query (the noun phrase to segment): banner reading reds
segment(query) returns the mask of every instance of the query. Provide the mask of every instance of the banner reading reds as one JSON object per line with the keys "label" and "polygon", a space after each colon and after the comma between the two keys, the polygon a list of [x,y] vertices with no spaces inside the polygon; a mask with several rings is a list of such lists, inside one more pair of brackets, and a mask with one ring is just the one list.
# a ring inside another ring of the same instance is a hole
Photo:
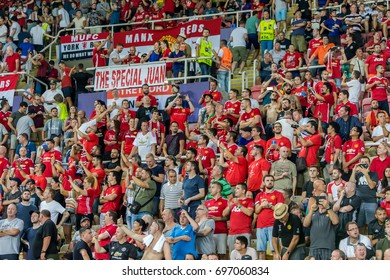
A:
{"label": "banner reading reds", "polygon": [[94,42],[99,41],[106,39],[109,34],[107,31],[103,33],[95,34],[81,34],[73,36],[61,36],[60,41],[61,41],[60,50],[60,60],[66,60],[64,61],[79,59],[92,58],[92,51],[94,47]]}
{"label": "banner reading reds", "polygon": [[153,50],[153,45],[158,41],[167,40],[171,45],[175,42],[178,35],[183,34],[187,37],[185,42],[191,46],[194,57],[195,55],[195,47],[197,39],[203,37],[203,30],[206,28],[210,30],[209,40],[212,42],[214,50],[218,51],[220,43],[220,28],[222,19],[218,19],[208,20],[194,20],[180,25],[176,27],[162,30],[134,29],[134,30],[125,32],[115,33],[113,37],[115,46],[119,43],[123,44],[124,48],[123,55],[127,55],[127,51],[131,46],[135,46],[139,56],[144,53],[147,53],[151,50]]}
{"label": "banner reading reds", "polygon": [[121,66],[110,68],[97,68],[95,74],[94,88],[96,92],[97,91],[107,90],[116,88],[117,89],[122,89],[129,88],[140,87],[144,84],[147,84],[151,86],[164,84],[165,81],[166,67],[165,61],[160,63],[144,64],[138,64],[126,66]]}
{"label": "banner reading reds", "polygon": [[5,99],[9,101],[10,106],[13,106],[13,102],[15,91],[17,85],[18,79],[19,74],[14,75],[0,76],[0,99]]}

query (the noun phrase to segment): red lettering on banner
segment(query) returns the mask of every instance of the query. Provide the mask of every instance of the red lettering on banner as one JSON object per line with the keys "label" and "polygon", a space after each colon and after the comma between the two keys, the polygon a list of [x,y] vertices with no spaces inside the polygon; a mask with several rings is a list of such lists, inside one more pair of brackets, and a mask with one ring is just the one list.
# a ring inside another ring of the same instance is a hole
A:
{"label": "red lettering on banner", "polygon": [[108,82],[109,78],[109,72],[107,71],[98,71],[100,72],[96,72],[96,84],[97,84],[99,88],[109,88]]}
{"label": "red lettering on banner", "polygon": [[145,78],[144,83],[149,84],[154,84],[163,83],[165,78],[165,68],[164,66],[160,66],[158,67],[152,67],[148,68],[148,71],[146,79]]}
{"label": "red lettering on banner", "polygon": [[99,38],[99,34],[82,34],[84,35],[79,35],[71,36],[71,42],[85,41],[92,40],[98,40]]}

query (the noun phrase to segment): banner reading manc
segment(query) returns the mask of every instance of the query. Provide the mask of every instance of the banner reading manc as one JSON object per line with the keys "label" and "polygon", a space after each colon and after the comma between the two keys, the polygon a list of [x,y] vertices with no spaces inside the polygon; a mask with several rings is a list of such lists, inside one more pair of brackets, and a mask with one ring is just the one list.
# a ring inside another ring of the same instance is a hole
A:
{"label": "banner reading manc", "polygon": [[206,28],[210,30],[210,35],[208,40],[212,42],[213,49],[218,52],[220,44],[221,23],[222,19],[207,20],[195,20],[187,22],[176,27],[162,30],[134,29],[134,30],[125,32],[115,33],[113,38],[115,47],[119,43],[123,44],[124,48],[121,54],[121,57],[128,55],[128,51],[131,46],[136,46],[136,51],[138,56],[153,50],[153,45],[158,41],[167,40],[172,50],[173,50],[173,45],[176,41],[177,36],[180,34],[184,34],[186,38],[185,42],[191,46],[192,50],[192,56],[195,57],[195,47],[197,40],[203,36],[203,30]]}
{"label": "banner reading manc", "polygon": [[151,86],[158,85],[163,85],[165,81],[166,67],[165,61],[160,63],[144,64],[137,64],[126,66],[126,65],[109,68],[106,67],[96,68],[94,86],[95,91],[99,91],[113,89],[124,89],[129,88],[140,87],[144,84],[147,84]]}
{"label": "banner reading manc", "polygon": [[17,85],[19,74],[14,74],[16,75],[12,75],[0,76],[0,99],[5,99],[9,101],[10,106],[13,106],[13,103],[15,91]]}
{"label": "banner reading manc", "polygon": [[102,41],[106,39],[109,35],[108,31],[103,33],[95,34],[82,34],[71,36],[61,36],[60,41],[61,41],[60,50],[60,60],[66,61],[79,59],[92,58],[92,51],[94,47],[94,42],[98,41]]}

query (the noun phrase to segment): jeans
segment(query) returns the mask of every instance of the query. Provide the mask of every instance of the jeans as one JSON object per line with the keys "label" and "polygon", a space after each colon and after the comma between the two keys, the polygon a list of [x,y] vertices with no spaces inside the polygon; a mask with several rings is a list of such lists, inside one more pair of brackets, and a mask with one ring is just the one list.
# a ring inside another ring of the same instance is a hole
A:
{"label": "jeans", "polygon": [[228,92],[229,80],[229,72],[227,71],[223,71],[219,70],[217,76],[218,81],[221,89],[222,89],[222,91]]}
{"label": "jeans", "polygon": [[264,56],[265,50],[271,51],[273,48],[273,40],[262,40],[261,43],[261,54],[263,58]]}
{"label": "jeans", "polygon": [[131,219],[131,229],[134,223],[137,219],[142,219],[143,216],[149,215],[153,217],[153,213],[147,212],[140,212],[137,214],[132,214]]}
{"label": "jeans", "polygon": [[[313,68],[315,69],[310,69],[310,71],[314,79],[316,76],[318,72],[320,75],[323,69],[321,68]],[[311,64],[311,66],[316,66],[320,65],[318,63],[318,59],[314,59]],[[325,68],[325,65],[322,67]]]}
{"label": "jeans", "polygon": [[[210,75],[210,72],[211,66],[207,65],[209,64],[204,63],[200,62],[202,63],[199,63],[199,67],[200,67],[202,75]],[[200,79],[201,82],[206,81],[208,81],[208,79],[209,78],[205,77]]]}

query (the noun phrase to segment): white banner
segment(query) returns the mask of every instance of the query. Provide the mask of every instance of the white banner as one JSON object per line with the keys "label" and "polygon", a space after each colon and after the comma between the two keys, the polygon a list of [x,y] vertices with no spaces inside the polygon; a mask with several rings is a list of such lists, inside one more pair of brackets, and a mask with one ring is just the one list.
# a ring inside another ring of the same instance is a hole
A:
{"label": "white banner", "polygon": [[4,99],[8,100],[10,106],[13,106],[13,101],[18,79],[19,74],[14,74],[16,75],[12,75],[0,76],[0,99]]}
{"label": "white banner", "polygon": [[96,69],[94,85],[95,91],[101,91],[113,89],[122,89],[129,88],[140,87],[144,84],[148,84],[150,86],[163,85],[165,81],[166,67],[165,61],[160,63],[152,64],[136,64],[128,66],[121,66],[110,68]]}

